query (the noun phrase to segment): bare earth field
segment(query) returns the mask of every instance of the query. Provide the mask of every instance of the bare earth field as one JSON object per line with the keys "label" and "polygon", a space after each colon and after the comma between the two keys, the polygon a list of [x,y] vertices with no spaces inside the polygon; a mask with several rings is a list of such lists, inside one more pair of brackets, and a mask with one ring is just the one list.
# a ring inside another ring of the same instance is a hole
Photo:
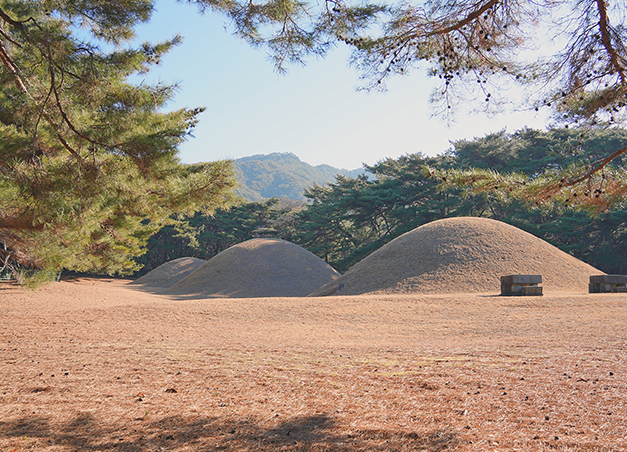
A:
{"label": "bare earth field", "polygon": [[8,284],[0,285],[0,446],[1,451],[274,451],[278,450],[403,451],[507,451],[518,450],[627,451],[627,295],[549,293],[542,297],[504,297],[487,295],[371,295],[310,298],[222,299],[169,298],[142,291],[122,279],[73,279],[32,291]]}

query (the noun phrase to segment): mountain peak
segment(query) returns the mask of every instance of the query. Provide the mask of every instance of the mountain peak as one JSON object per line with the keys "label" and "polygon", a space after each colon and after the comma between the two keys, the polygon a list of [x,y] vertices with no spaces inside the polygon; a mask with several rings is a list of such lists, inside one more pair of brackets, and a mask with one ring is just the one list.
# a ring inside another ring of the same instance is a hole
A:
{"label": "mountain peak", "polygon": [[312,186],[316,183],[320,185],[335,181],[336,174],[351,177],[355,177],[365,171],[361,169],[351,170],[340,169],[325,164],[314,166],[302,161],[299,157],[290,152],[278,152],[269,154],[261,154],[244,157],[234,160],[236,170],[238,185],[236,192],[245,199],[249,201],[258,201],[272,197],[299,200],[303,200],[304,189]]}

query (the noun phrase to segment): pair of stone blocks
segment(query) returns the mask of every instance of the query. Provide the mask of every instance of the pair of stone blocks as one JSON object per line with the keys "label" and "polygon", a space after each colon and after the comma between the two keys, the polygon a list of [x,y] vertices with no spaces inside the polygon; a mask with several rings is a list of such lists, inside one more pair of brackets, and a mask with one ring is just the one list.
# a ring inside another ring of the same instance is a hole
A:
{"label": "pair of stone blocks", "polygon": [[627,293],[627,275],[593,275],[595,276],[590,276],[589,293]]}
{"label": "pair of stone blocks", "polygon": [[[501,295],[511,296],[515,295],[524,296],[542,296],[542,287],[538,285],[542,283],[542,275],[508,275],[506,276],[501,276]],[[590,276],[589,293],[627,293],[627,275],[596,275]]]}
{"label": "pair of stone blocks", "polygon": [[506,276],[501,276],[501,295],[512,296],[516,295],[519,296],[542,296],[542,287],[537,284],[542,283],[542,275],[508,275]]}

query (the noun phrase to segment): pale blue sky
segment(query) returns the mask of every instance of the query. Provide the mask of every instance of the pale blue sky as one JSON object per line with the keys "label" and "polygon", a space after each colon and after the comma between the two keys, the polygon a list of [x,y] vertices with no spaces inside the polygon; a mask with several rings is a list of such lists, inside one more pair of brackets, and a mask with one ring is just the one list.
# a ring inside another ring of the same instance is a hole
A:
{"label": "pale blue sky", "polygon": [[362,163],[373,164],[386,157],[395,157],[419,151],[429,155],[441,154],[450,147],[450,141],[480,136],[506,128],[509,132],[528,126],[542,129],[545,125],[545,118],[529,114],[505,114],[491,118],[481,114],[459,111],[454,126],[433,116],[428,100],[434,82],[418,70],[408,76],[391,80],[385,93],[357,91],[360,82],[356,71],[348,66],[349,50],[345,47],[337,47],[324,59],[311,59],[305,67],[295,66],[289,68],[287,75],[278,75],[263,48],[253,48],[233,35],[227,20],[214,14],[200,15],[195,7],[170,0],[160,0],[151,22],[137,29],[139,40],[153,42],[169,38],[178,33],[184,37],[183,44],[172,50],[150,76],[168,82],[179,82],[181,90],[170,108],[206,106],[194,134],[181,148],[181,159],[185,164],[276,152],[290,152],[311,165],[325,164],[348,169],[360,168]]}

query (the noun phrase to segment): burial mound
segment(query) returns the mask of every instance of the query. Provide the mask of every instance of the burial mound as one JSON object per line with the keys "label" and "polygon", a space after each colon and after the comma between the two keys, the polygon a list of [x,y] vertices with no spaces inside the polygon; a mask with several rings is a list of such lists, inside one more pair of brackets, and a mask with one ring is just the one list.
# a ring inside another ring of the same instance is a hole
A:
{"label": "burial mound", "polygon": [[148,288],[169,288],[190,274],[206,262],[205,260],[191,257],[183,257],[165,263],[132,282],[135,284],[142,285]]}
{"label": "burial mound", "polygon": [[514,274],[540,274],[543,278],[543,291],[588,292],[589,275],[604,273],[530,234],[506,223],[484,218],[460,217],[440,220],[426,224],[396,238],[364,259],[339,278],[313,292],[310,296],[347,295],[374,293],[500,293],[500,276]]}
{"label": "burial mound", "polygon": [[298,245],[283,240],[263,238],[265,239],[252,239],[234,246],[218,254],[166,291],[167,295],[195,295],[212,298],[302,297],[339,277],[339,273],[321,259]]}

